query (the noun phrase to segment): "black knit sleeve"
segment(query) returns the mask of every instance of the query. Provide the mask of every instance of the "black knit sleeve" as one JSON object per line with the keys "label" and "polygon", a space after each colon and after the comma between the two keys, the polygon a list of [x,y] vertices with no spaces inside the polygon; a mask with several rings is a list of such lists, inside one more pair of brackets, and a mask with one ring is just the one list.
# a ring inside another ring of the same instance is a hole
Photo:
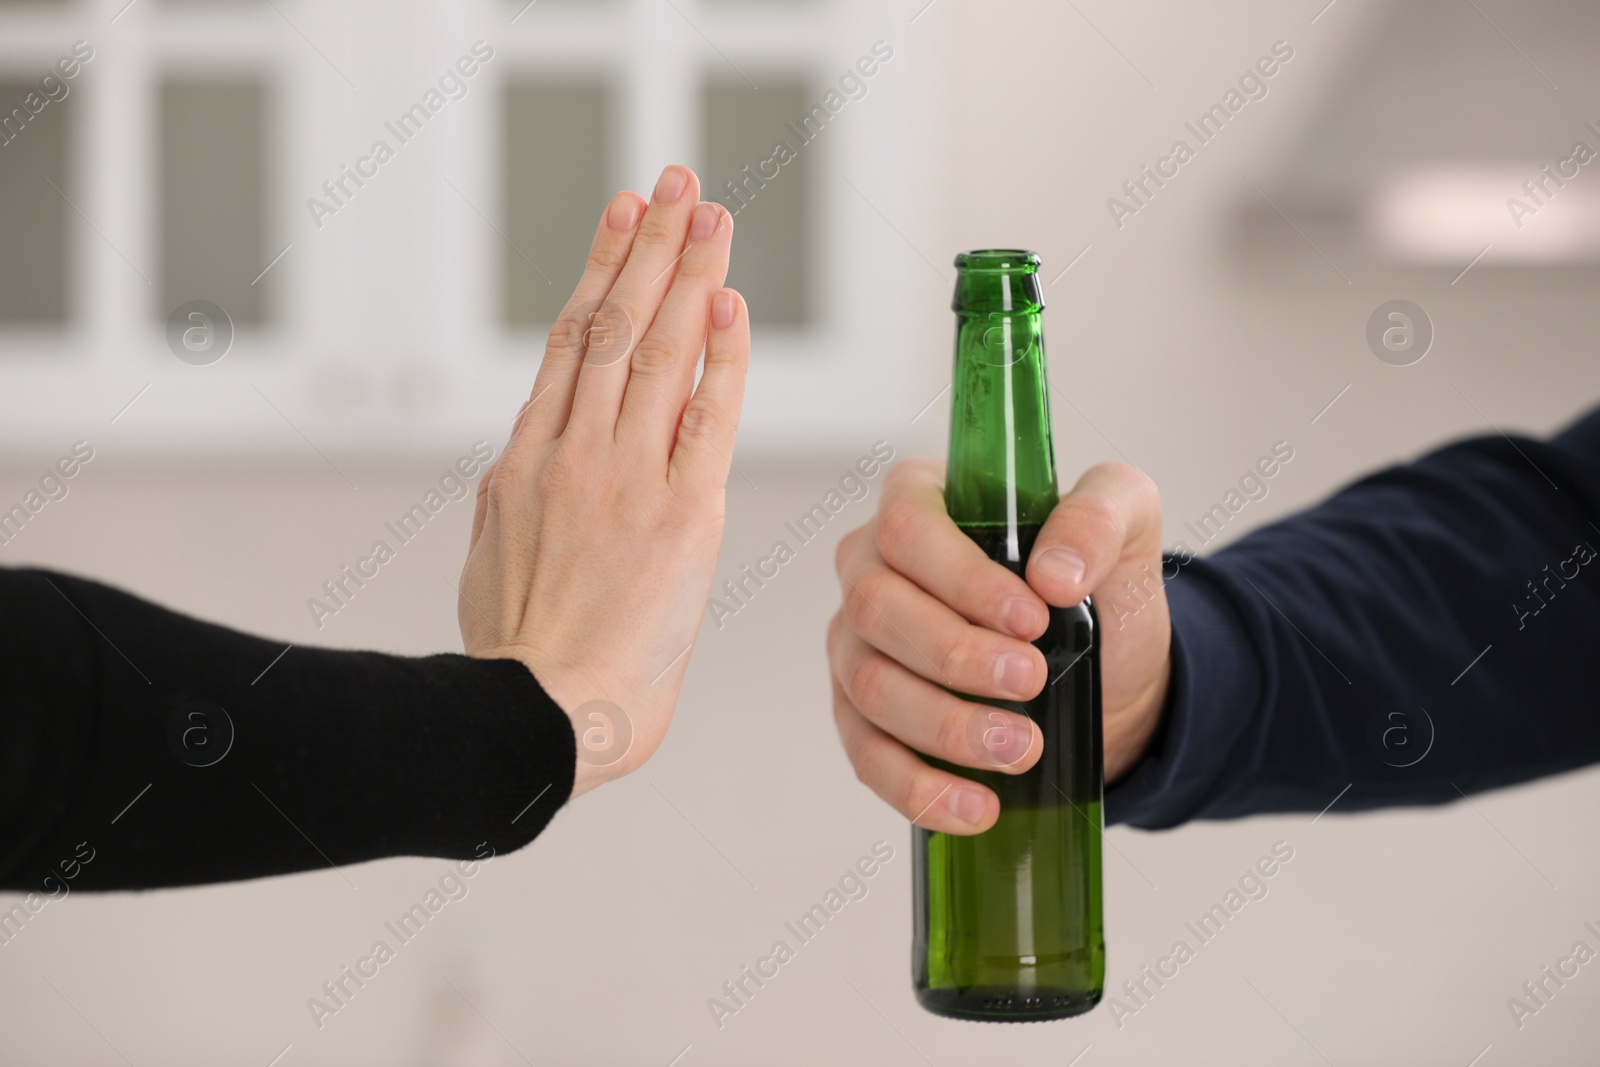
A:
{"label": "black knit sleeve", "polygon": [[234,880],[411,855],[465,859],[520,847],[537,835],[570,796],[576,745],[568,719],[520,662],[445,655],[421,657],[289,647],[174,613],[99,583],[47,571],[0,569],[0,887],[49,896],[76,889],[132,889]]}

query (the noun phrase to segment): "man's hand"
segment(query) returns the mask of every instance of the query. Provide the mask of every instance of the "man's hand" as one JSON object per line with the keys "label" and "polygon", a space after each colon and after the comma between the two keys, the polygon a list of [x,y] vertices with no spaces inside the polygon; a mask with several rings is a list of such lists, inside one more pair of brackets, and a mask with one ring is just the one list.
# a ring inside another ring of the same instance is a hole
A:
{"label": "man's hand", "polygon": [[[1159,492],[1147,476],[1123,463],[1091,468],[1052,512],[1037,540],[1023,579],[991,560],[948,518],[943,497],[944,464],[912,458],[889,473],[877,517],[841,540],[836,561],[845,601],[828,630],[836,726],[859,779],[900,812],[926,829],[955,834],[982,833],[998,819],[999,800],[989,788],[929,766],[916,751],[962,766],[1021,773],[1036,764],[1042,746],[1036,729],[1008,733],[1028,740],[1028,751],[985,761],[968,744],[973,716],[986,723],[997,709],[962,700],[941,686],[979,697],[1025,700],[1039,694],[1047,680],[1044,657],[1029,643],[1044,634],[1048,604],[1066,608],[1097,592],[1100,627],[1106,778],[1122,775],[1144,751],[1157,725],[1170,674],[1170,622],[1161,581]],[[1140,592],[1137,599],[1124,590],[1126,581]]]}
{"label": "man's hand", "polygon": [[[699,201],[698,179],[685,167],[665,169],[649,204],[631,191],[615,196],[600,222],[584,274],[552,332],[529,399],[519,413],[503,455],[479,486],[470,548],[460,587],[459,620],[466,650],[475,657],[520,659],[572,720],[580,750],[573,795],[634,769],[654,753],[668,726],[707,601],[723,530],[724,494],[748,364],[750,324],[742,298],[722,286],[729,260],[733,218],[720,204]],[[697,387],[694,375],[704,349],[704,371]]]}

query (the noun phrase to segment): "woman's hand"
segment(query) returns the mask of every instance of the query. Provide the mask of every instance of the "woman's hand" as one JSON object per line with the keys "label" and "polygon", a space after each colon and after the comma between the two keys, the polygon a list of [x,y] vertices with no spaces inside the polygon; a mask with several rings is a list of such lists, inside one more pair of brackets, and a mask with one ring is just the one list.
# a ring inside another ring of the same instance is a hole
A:
{"label": "woman's hand", "polygon": [[[724,526],[724,497],[749,355],[749,319],[740,294],[722,287],[734,224],[727,209],[699,199],[699,181],[687,167],[671,166],[662,173],[649,203],[630,191],[616,195],[599,223],[584,274],[552,332],[530,397],[519,413],[503,455],[480,483],[458,611],[466,651],[476,657],[519,659],[572,719],[580,750],[573,795],[639,767],[657,748],[669,724],[710,590]],[[703,348],[706,360],[698,387],[694,378]]]}
{"label": "woman's hand", "polygon": [[1068,607],[1099,590],[1120,592],[1132,581],[1144,604],[1136,611],[1099,608],[1106,778],[1111,781],[1126,771],[1145,750],[1158,722],[1170,674],[1170,621],[1161,581],[1159,493],[1148,477],[1124,463],[1092,467],[1051,513],[1032,550],[1025,581],[989,558],[949,518],[943,501],[944,464],[913,458],[890,472],[876,518],[840,541],[836,564],[845,598],[828,631],[836,726],[859,780],[924,829],[968,835],[989,829],[998,817],[999,801],[991,789],[927,765],[913,749],[958,765],[1019,774],[1036,764],[1042,746],[1035,730],[1007,735],[1027,739],[1028,749],[997,762],[968,743],[996,709],[962,700],[935,682],[975,696],[1023,701],[1039,694],[1047,680],[1044,657],[1030,645],[1047,627],[1046,604]]}

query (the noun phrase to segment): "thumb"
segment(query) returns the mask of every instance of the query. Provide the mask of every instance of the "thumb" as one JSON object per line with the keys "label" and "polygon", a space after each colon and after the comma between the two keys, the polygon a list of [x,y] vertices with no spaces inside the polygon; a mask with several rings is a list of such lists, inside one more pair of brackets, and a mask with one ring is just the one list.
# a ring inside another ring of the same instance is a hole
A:
{"label": "thumb", "polygon": [[1026,581],[1047,603],[1059,607],[1075,605],[1107,579],[1121,560],[1160,556],[1161,516],[1159,493],[1153,481],[1138,469],[1126,463],[1103,463],[1088,470],[1048,517],[1032,550],[1026,572]]}

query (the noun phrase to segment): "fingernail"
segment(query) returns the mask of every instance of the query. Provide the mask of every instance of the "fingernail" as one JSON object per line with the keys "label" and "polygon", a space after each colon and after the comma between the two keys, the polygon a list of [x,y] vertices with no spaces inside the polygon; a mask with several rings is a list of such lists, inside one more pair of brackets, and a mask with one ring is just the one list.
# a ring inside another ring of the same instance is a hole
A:
{"label": "fingernail", "polygon": [[736,310],[734,295],[731,290],[723,289],[713,295],[711,314],[713,327],[717,329],[725,329],[732,325]]}
{"label": "fingernail", "polygon": [[953,790],[947,802],[949,811],[958,819],[967,824],[976,824],[982,819],[987,806],[985,797],[979,791],[969,788],[959,788]]}
{"label": "fingernail", "polygon": [[637,224],[640,212],[640,205],[638,199],[631,195],[624,194],[618,196],[612,203],[607,213],[607,221],[610,228],[616,231],[628,231]]}
{"label": "fingernail", "polygon": [[713,203],[705,202],[697,206],[694,211],[689,232],[689,240],[701,241],[710,237],[715,231],[718,219],[717,207]]}
{"label": "fingernail", "polygon": [[1027,750],[1034,746],[1034,723],[1025,717],[1000,711],[1000,719],[984,733],[984,757],[993,766],[1009,766],[1027,756]]}
{"label": "fingernail", "polygon": [[1015,636],[1021,637],[1036,633],[1044,621],[1041,617],[1041,613],[1035,602],[1025,597],[1013,596],[1003,602],[1000,613],[1001,623]]}
{"label": "fingernail", "polygon": [[687,184],[687,173],[683,168],[676,166],[668,166],[662,173],[654,190],[653,196],[656,201],[662,203],[670,203],[676,201],[682,194]]}
{"label": "fingernail", "polygon": [[1000,657],[995,666],[995,684],[1004,692],[1020,695],[1030,691],[1034,678],[1034,668],[1028,657],[1019,653],[1006,653]]}
{"label": "fingernail", "polygon": [[1082,557],[1066,549],[1050,549],[1038,555],[1033,564],[1037,571],[1050,579],[1069,585],[1075,585],[1082,580],[1086,571],[1086,564]]}
{"label": "fingernail", "polygon": [[976,742],[973,746],[974,754],[983,762],[994,767],[1011,767],[1023,759],[1031,749],[1032,722],[1026,717],[990,708],[969,728],[969,737]]}

